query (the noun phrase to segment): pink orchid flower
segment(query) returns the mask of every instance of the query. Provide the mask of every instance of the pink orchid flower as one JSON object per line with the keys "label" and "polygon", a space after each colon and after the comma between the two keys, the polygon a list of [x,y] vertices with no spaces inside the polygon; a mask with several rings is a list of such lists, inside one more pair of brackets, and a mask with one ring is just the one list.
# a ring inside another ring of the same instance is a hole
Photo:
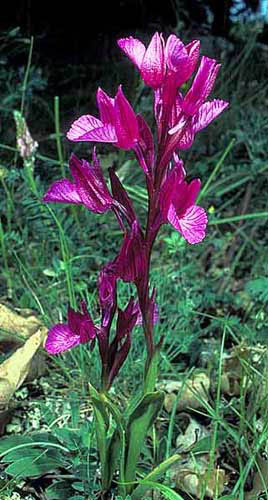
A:
{"label": "pink orchid flower", "polygon": [[75,346],[89,342],[90,340],[94,340],[97,334],[97,330],[87,310],[86,303],[82,301],[82,313],[74,311],[70,306],[68,310],[68,320],[67,324],[60,323],[55,325],[49,330],[47,339],[45,345],[45,349],[51,354],[57,354],[65,351]]}
{"label": "pink orchid flower", "polygon": [[88,141],[112,143],[119,148],[125,150],[134,149],[139,138],[139,129],[136,116],[130,104],[124,95],[120,85],[115,98],[109,97],[100,87],[97,92],[97,101],[100,113],[100,119],[90,115],[83,115],[74,122],[67,134],[68,139],[75,142],[84,141]]}
{"label": "pink orchid flower", "polygon": [[192,144],[196,133],[208,126],[212,121],[220,115],[229,103],[225,101],[217,99],[210,101],[206,101],[213,88],[217,75],[221,65],[216,63],[216,61],[207,57],[202,57],[200,65],[191,87],[184,97],[180,93],[177,97],[173,105],[172,112],[170,115],[170,127],[168,134],[172,136],[172,140],[173,150],[176,143],[176,149],[188,149]]}
{"label": "pink orchid flower", "polygon": [[154,90],[158,89],[171,74],[175,75],[175,81],[177,87],[183,84],[186,80],[190,78],[194,70],[199,54],[200,42],[196,40],[185,46],[178,37],[174,35],[170,35],[165,44],[162,34],[156,32],[153,36],[147,49],[141,41],[132,37],[125,38],[118,40],[118,44],[121,49],[138,68],[146,85],[151,86]]}
{"label": "pink orchid flower", "polygon": [[67,179],[59,180],[52,184],[43,198],[45,202],[53,202],[83,205],[91,211],[97,214],[102,214],[111,208],[114,202],[113,198],[110,194],[101,170],[101,168],[94,150],[92,164],[90,164],[84,160],[80,160],[73,154],[71,155],[69,164],[72,175],[74,179],[74,184]]}
{"label": "pink orchid flower", "polygon": [[195,244],[201,242],[204,238],[208,219],[205,210],[201,207],[195,204],[197,198],[200,190],[201,184],[200,179],[192,180],[189,185],[184,179],[185,175],[182,162],[180,160],[176,165],[167,175],[167,177],[161,189],[160,196],[161,223],[169,223],[191,244]]}

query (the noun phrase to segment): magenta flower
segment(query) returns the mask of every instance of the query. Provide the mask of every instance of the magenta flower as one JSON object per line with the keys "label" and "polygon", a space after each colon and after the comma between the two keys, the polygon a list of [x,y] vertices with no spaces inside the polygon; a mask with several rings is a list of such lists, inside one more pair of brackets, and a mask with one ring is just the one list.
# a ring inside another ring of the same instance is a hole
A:
{"label": "magenta flower", "polygon": [[112,262],[103,268],[100,273],[98,283],[99,300],[101,308],[102,316],[101,324],[103,328],[109,328],[115,313],[117,305],[117,277],[114,271]]}
{"label": "magenta flower", "polygon": [[219,70],[222,64],[217,64],[216,60],[203,56],[198,70],[196,74],[191,87],[185,96],[182,102],[182,108],[185,114],[192,116],[197,112],[200,107],[205,101],[210,94],[212,90]]}
{"label": "magenta flower", "polygon": [[103,176],[99,162],[94,151],[92,164],[90,164],[84,160],[80,160],[73,154],[71,155],[69,163],[70,169],[75,183],[70,182],[67,178],[53,183],[43,198],[45,202],[52,202],[76,204],[85,206],[91,211],[98,214],[102,214],[111,208],[114,202],[113,198],[110,194]]}
{"label": "magenta flower", "polygon": [[110,98],[100,87],[97,92],[97,101],[100,113],[100,120],[90,115],[83,115],[73,123],[67,134],[68,139],[75,142],[84,141],[88,141],[112,143],[121,149],[127,150],[135,148],[137,142],[139,138],[139,132],[137,118],[130,104],[127,100],[120,85],[115,98]]}
{"label": "magenta flower", "polygon": [[137,39],[131,37],[118,40],[118,44],[119,46],[138,68],[145,83],[155,89],[162,84],[165,74],[164,44],[163,37],[156,32],[153,36],[148,48],[146,49],[143,43]]}
{"label": "magenta flower", "polygon": [[194,180],[188,185],[184,179],[184,172],[182,162],[179,162],[168,174],[166,179],[161,189],[160,196],[161,223],[169,222],[190,244],[200,243],[204,238],[207,222],[207,216],[205,211],[201,206],[194,205],[200,190],[201,183],[199,179]]}
{"label": "magenta flower", "polygon": [[86,343],[96,338],[97,330],[87,310],[86,303],[82,301],[82,313],[74,311],[70,306],[68,310],[68,320],[67,324],[60,323],[55,325],[49,330],[47,339],[45,345],[45,349],[51,354],[57,354],[65,351],[77,345]]}
{"label": "magenta flower", "polygon": [[138,222],[136,219],[132,224],[130,231],[127,231],[124,237],[120,252],[115,261],[116,268],[116,272],[119,278],[126,282],[139,282],[145,276],[146,258],[146,251],[144,239]]}
{"label": "magenta flower", "polygon": [[168,70],[168,76],[175,75],[175,80],[176,86],[179,87],[189,79],[192,75],[194,71],[199,57],[200,49],[200,41],[194,40],[185,46],[178,37],[174,35],[170,35],[167,40],[166,44],[165,51],[166,62]]}
{"label": "magenta flower", "polygon": [[179,149],[188,149],[192,145],[195,134],[207,126],[227,107],[229,103],[225,101],[216,99],[205,102],[211,92],[221,65],[216,63],[216,61],[207,57],[202,57],[200,65],[191,87],[184,98],[180,93],[175,99],[169,121],[170,128],[168,132],[172,137],[168,149],[171,149],[172,143],[172,151]]}
{"label": "magenta flower", "polygon": [[186,46],[174,35],[170,35],[165,45],[162,35],[156,32],[153,36],[147,49],[141,41],[132,37],[122,39],[118,40],[118,45],[122,50],[138,68],[146,85],[151,86],[154,90],[158,89],[171,74],[175,75],[175,82],[177,87],[183,84],[186,80],[190,78],[193,72],[199,56],[200,41],[194,41]]}

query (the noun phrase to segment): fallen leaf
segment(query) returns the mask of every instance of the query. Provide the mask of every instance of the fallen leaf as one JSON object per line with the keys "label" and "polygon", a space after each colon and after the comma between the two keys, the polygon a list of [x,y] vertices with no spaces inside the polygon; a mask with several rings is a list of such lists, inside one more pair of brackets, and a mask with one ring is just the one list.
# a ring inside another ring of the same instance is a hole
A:
{"label": "fallen leaf", "polygon": [[37,332],[32,335],[25,343],[22,347],[18,348],[13,354],[0,365],[0,408],[6,408],[15,391],[19,388],[27,376],[31,367],[32,359],[39,347],[43,345],[47,335],[47,328],[43,327],[40,327]]}
{"label": "fallen leaf", "polygon": [[176,447],[178,453],[185,453],[191,450],[191,447],[196,444],[199,440],[209,435],[209,431],[205,427],[201,425],[194,419],[188,415],[184,414],[184,418],[188,418],[188,424],[186,428],[184,433],[179,434],[176,440]]}
{"label": "fallen leaf", "polygon": [[208,400],[208,393],[210,386],[210,380],[208,376],[205,372],[195,372],[190,378],[185,381],[165,381],[158,387],[166,393],[164,403],[165,411],[171,412],[177,398],[178,398],[176,406],[177,411],[180,411],[191,408],[199,408],[203,407],[203,402]]}
{"label": "fallen leaf", "polygon": [[172,477],[175,482],[178,489],[183,490],[187,493],[201,499],[204,495],[204,490],[207,497],[214,499],[221,495],[224,489],[227,480],[225,472],[223,469],[217,468],[210,470],[208,461],[206,457],[201,456],[196,458],[191,457],[182,464],[174,465]]}
{"label": "fallen leaf", "polygon": [[19,313],[11,309],[4,304],[0,304],[0,329],[8,334],[12,334],[14,336],[18,335],[19,337],[23,337],[24,339],[29,338],[32,334],[36,332],[41,325],[41,321],[33,314],[31,310],[27,309],[23,309],[19,310]]}

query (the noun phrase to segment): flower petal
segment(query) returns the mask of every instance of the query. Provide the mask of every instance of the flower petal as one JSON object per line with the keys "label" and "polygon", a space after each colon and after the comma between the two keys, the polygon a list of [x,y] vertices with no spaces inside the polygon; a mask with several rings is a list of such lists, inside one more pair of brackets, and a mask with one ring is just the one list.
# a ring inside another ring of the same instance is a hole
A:
{"label": "flower petal", "polygon": [[172,34],[168,38],[166,42],[165,50],[165,54],[168,68],[173,72],[178,72],[182,70],[188,58],[188,54],[185,47],[183,43],[177,36]]}
{"label": "flower petal", "polygon": [[80,344],[80,336],[76,334],[71,330],[67,324],[57,324],[49,330],[47,339],[45,345],[45,349],[51,354],[57,354],[65,351],[79,344]]}
{"label": "flower petal", "polygon": [[73,183],[66,179],[65,179],[54,182],[42,199],[46,202],[71,203],[69,204],[81,204],[82,202],[81,198],[78,191],[77,186]]}
{"label": "flower petal", "polygon": [[131,36],[131,37],[120,39],[117,42],[122,51],[126,54],[135,65],[140,69],[144,55],[146,50],[144,45],[140,40],[136,39]]}
{"label": "flower petal", "polygon": [[225,108],[230,104],[224,100],[215,99],[214,100],[206,102],[202,105],[194,116],[192,120],[192,125],[194,133],[198,132],[208,126],[216,117],[222,113]]}
{"label": "flower petal", "polygon": [[114,198],[125,210],[124,214],[127,218],[130,225],[131,226],[133,222],[137,219],[132,203],[131,199],[129,198],[128,194],[114,170],[115,169],[111,167],[108,169],[110,178],[112,193]]}
{"label": "flower petal", "polygon": [[194,205],[188,208],[182,217],[178,217],[174,205],[171,205],[168,215],[168,219],[171,224],[175,227],[190,244],[195,244],[201,242],[205,236],[205,232],[207,224],[207,216],[205,210],[201,207]]}
{"label": "flower petal", "polygon": [[182,107],[184,111],[187,115],[193,116],[197,112],[200,107],[205,101],[211,92],[213,87],[219,70],[222,64],[217,64],[216,60],[203,56],[198,70],[196,74],[191,87],[187,93],[182,103]]}
{"label": "flower petal", "polygon": [[137,115],[137,119],[139,130],[139,147],[136,151],[140,164],[147,175],[151,175],[153,169],[154,163],[154,142],[153,135],[150,128],[144,119],[141,115]]}
{"label": "flower petal", "polygon": [[98,106],[100,113],[100,117],[103,124],[105,124],[109,123],[114,124],[115,119],[114,104],[114,98],[109,97],[100,87],[97,92],[97,100]]}
{"label": "flower petal", "polygon": [[91,164],[84,160],[80,161],[73,153],[70,159],[70,165],[71,171],[76,183],[78,192],[82,202],[88,209],[95,213],[100,214],[104,213],[112,207],[113,199],[110,194],[101,170],[99,163],[93,153],[93,163]]}
{"label": "flower petal", "polygon": [[159,87],[162,83],[165,75],[164,45],[163,38],[157,31],[153,36],[145,53],[140,69],[145,84],[155,89]]}
{"label": "flower petal", "polygon": [[135,113],[130,104],[124,95],[120,85],[118,91],[115,97],[115,130],[117,138],[117,143],[118,147],[125,150],[132,149],[135,145],[139,137],[139,132],[136,114]]}
{"label": "flower petal", "polygon": [[84,139],[84,136],[92,130],[99,128],[103,126],[103,124],[100,120],[95,117],[91,115],[83,115],[75,121],[67,133],[67,137],[69,140],[76,141],[83,141],[88,139]]}

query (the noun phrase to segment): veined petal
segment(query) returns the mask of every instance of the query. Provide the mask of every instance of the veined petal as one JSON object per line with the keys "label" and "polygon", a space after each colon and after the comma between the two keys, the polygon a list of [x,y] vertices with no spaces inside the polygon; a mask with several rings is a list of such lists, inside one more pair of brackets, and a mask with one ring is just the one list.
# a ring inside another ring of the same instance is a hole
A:
{"label": "veined petal", "polygon": [[161,188],[160,193],[159,200],[161,215],[161,220],[164,224],[166,222],[169,211],[173,199],[176,194],[180,200],[183,193],[183,189],[184,183],[187,187],[186,183],[182,182],[182,170],[180,164],[174,167],[168,174],[166,179]]}
{"label": "veined petal", "polygon": [[138,68],[139,70],[142,63],[142,62],[146,49],[144,45],[140,40],[136,39],[131,36],[127,38],[119,39],[117,43],[121,49]]}
{"label": "veined petal", "polygon": [[178,217],[174,205],[171,205],[168,215],[168,219],[170,223],[175,227],[190,244],[195,244],[201,242],[205,236],[205,232],[207,224],[207,216],[205,210],[201,207],[194,205],[188,208],[182,217]]}
{"label": "veined petal", "polygon": [[187,199],[184,206],[184,210],[186,210],[190,207],[195,203],[201,188],[201,183],[200,179],[194,179],[194,180],[189,183],[191,184],[188,184],[187,197]]}
{"label": "veined petal", "polygon": [[74,154],[71,155],[70,162],[70,166],[73,177],[75,180],[78,192],[82,202],[87,208],[95,213],[101,214],[110,209],[113,203],[113,199],[109,191],[102,173],[101,168],[95,154],[93,152],[93,163],[91,164],[84,160],[80,161]]}
{"label": "veined petal", "polygon": [[45,345],[45,349],[51,354],[57,354],[65,351],[79,344],[80,344],[80,335],[75,333],[69,328],[68,324],[57,324],[49,330],[47,339]]}
{"label": "veined petal", "polygon": [[186,79],[191,78],[192,74],[195,69],[200,53],[200,41],[198,40],[193,40],[193,41],[186,45],[185,48],[188,54],[188,62],[187,66],[188,70],[188,75]]}
{"label": "veined petal", "polygon": [[202,105],[194,116],[192,120],[192,125],[194,133],[195,133],[203,129],[213,121],[216,117],[220,115],[223,111],[229,104],[228,102],[222,100],[214,99],[214,100],[206,102]]}
{"label": "veined petal", "polygon": [[[191,125],[189,125],[185,130],[183,136],[178,138],[178,141],[176,145],[175,150],[183,150],[188,149],[192,146],[194,139],[195,135],[193,131],[193,129]],[[179,132],[178,135],[179,137]]]}
{"label": "veined petal", "polygon": [[114,124],[115,120],[114,101],[114,98],[109,97],[101,88],[98,88],[97,95],[97,100],[98,106],[100,113],[101,123],[105,124],[109,123]]}
{"label": "veined petal", "polygon": [[144,80],[145,84],[155,89],[159,87],[162,84],[165,74],[164,43],[162,36],[157,31],[153,36],[143,58],[140,68],[141,73]]}
{"label": "veined petal", "polygon": [[81,198],[78,191],[77,186],[73,183],[66,179],[65,179],[54,182],[42,199],[46,202],[71,203],[69,204],[81,204],[82,202]]}
{"label": "veined petal", "polygon": [[112,124],[107,124],[103,125],[99,128],[92,129],[92,130],[87,132],[82,136],[75,140],[77,141],[101,142],[113,143],[117,143],[117,138],[114,127]]}
{"label": "veined petal", "polygon": [[115,98],[115,130],[117,138],[117,144],[119,148],[127,150],[132,149],[139,138],[139,132],[136,114],[134,112],[130,104],[124,95],[120,85]]}
{"label": "veined petal", "polygon": [[188,58],[188,54],[186,49],[182,41],[175,35],[170,35],[166,41],[165,52],[166,62],[168,67],[170,71],[176,72],[180,71],[185,63],[186,63]]}
{"label": "veined petal", "polygon": [[91,115],[83,115],[75,121],[67,133],[67,137],[69,140],[76,141],[81,141],[86,140],[88,139],[84,139],[85,134],[89,133],[90,131],[96,129],[94,128],[98,128],[103,127],[103,123],[98,119],[95,117]]}
{"label": "veined petal", "polygon": [[199,179],[195,179],[189,184],[183,180],[178,183],[174,183],[171,199],[171,205],[173,205],[175,209],[178,218],[184,217],[183,216],[188,209],[188,208],[194,205],[200,190],[201,185],[201,181]]}
{"label": "veined petal", "polygon": [[215,82],[218,72],[220,68],[221,64],[217,64],[216,60],[203,56],[198,70],[193,81],[192,85],[190,89],[187,93],[183,101],[182,105],[184,112],[188,115],[193,116],[197,112],[200,107],[205,101],[211,92]]}

